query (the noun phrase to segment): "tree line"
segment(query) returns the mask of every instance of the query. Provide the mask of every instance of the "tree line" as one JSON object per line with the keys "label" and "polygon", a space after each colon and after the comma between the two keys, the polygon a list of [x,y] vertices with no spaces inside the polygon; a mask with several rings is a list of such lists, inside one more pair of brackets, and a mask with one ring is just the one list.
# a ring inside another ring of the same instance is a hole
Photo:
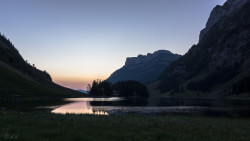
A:
{"label": "tree line", "polygon": [[149,95],[148,88],[139,82],[133,80],[121,81],[118,82],[114,84],[109,83],[108,81],[94,80],[91,87],[91,85],[88,85],[89,93],[92,96],[98,97],[102,96],[107,97],[112,96],[131,97],[148,97]]}

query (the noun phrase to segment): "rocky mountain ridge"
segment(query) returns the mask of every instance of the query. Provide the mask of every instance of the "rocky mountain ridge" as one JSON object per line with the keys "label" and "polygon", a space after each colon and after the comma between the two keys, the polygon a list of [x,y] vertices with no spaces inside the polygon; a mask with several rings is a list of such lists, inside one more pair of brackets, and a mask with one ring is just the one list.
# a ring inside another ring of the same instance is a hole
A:
{"label": "rocky mountain ridge", "polygon": [[246,88],[250,86],[249,78],[250,72],[250,47],[250,0],[229,0],[222,6],[218,6],[212,11],[206,26],[206,28],[201,31],[200,40],[197,45],[193,45],[185,55],[167,67],[159,79],[160,83],[158,88],[163,92],[168,92],[172,93],[177,92],[181,92],[185,93],[186,91],[196,93],[206,93],[207,95],[220,96],[230,95],[245,92],[250,92]]}
{"label": "rocky mountain ridge", "polygon": [[120,69],[111,74],[111,75],[107,80],[112,83],[115,83],[119,81],[130,80],[136,80],[142,83],[146,84],[151,82],[157,79],[157,78],[164,69],[167,66],[180,57],[180,55],[171,53],[170,51],[164,50],[160,50],[153,53],[149,53],[146,55],[139,55],[136,57],[129,57],[127,58],[124,66]]}
{"label": "rocky mountain ridge", "polygon": [[[158,50],[151,54],[151,53],[146,54],[148,55],[141,55],[141,54],[136,57],[129,57],[126,59],[125,66],[137,65],[143,63],[150,61],[161,55],[163,55],[167,57],[163,59],[167,59],[165,60],[169,59],[171,60],[172,58],[171,57],[172,53],[170,51],[164,50]],[[168,55],[170,56],[167,56]]]}
{"label": "rocky mountain ridge", "polygon": [[210,29],[210,28],[224,17],[228,16],[232,16],[237,13],[248,0],[229,0],[225,2],[224,5],[217,5],[212,11],[208,20],[206,24],[206,27],[201,31],[200,36],[200,40],[202,40],[204,36]]}

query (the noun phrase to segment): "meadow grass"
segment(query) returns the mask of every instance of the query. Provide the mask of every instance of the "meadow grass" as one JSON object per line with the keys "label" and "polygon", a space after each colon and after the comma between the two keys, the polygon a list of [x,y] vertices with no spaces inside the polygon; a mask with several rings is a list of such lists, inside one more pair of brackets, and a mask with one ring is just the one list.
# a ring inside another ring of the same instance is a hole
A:
{"label": "meadow grass", "polygon": [[119,115],[105,116],[83,115],[57,115],[46,113],[20,113],[0,112],[0,140],[10,140],[33,141],[101,141],[157,141],[231,141],[250,141],[250,119],[217,118],[184,116],[164,116],[142,115]]}

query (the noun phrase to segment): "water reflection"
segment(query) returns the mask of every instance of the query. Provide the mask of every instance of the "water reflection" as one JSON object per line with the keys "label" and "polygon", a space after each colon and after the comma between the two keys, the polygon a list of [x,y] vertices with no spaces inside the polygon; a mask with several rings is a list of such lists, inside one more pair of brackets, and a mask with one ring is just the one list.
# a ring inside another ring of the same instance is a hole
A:
{"label": "water reflection", "polygon": [[125,98],[115,97],[111,97],[109,98],[68,98],[64,100],[67,101],[71,101],[75,102],[80,101],[120,101],[125,100]]}
{"label": "water reflection", "polygon": [[95,107],[93,108],[92,104],[90,103],[95,102],[104,103],[101,105],[105,105],[104,101],[105,102],[109,102],[120,101],[124,100],[123,98],[113,97],[109,98],[69,98],[64,100],[72,102],[70,104],[66,104],[54,109],[54,110],[50,111],[53,113],[60,114],[86,114],[103,115],[108,115],[107,109],[105,108],[99,107],[101,108]]}
{"label": "water reflection", "polygon": [[107,111],[105,110],[100,109],[100,110],[95,109],[94,110],[90,104],[90,101],[83,101],[79,102],[75,102],[61,106],[53,110],[52,109],[52,113],[59,114],[86,114],[103,115],[108,115]]}
{"label": "water reflection", "polygon": [[91,114],[98,115],[121,114],[127,113],[148,114],[184,114],[212,116],[221,116],[240,117],[244,116],[245,117],[250,117],[250,99],[223,99],[225,100],[219,99],[209,99],[187,98],[180,98],[162,97],[160,98],[138,99],[112,98],[76,98],[64,99],[71,103],[60,106],[56,108],[52,108],[52,113],[61,114]]}

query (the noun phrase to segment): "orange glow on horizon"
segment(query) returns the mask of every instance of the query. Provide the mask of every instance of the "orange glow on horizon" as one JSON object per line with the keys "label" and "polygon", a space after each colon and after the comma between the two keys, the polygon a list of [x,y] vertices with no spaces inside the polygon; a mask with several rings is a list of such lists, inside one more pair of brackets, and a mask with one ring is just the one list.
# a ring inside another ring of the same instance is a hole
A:
{"label": "orange glow on horizon", "polygon": [[[108,76],[96,77],[81,77],[71,76],[73,77],[66,76],[68,77],[63,76],[59,77],[61,76],[56,76],[54,77],[53,78],[53,82],[54,82],[62,86],[76,90],[78,89],[82,89],[86,90],[88,84],[92,84],[93,80],[99,79],[104,80],[108,78]],[[92,79],[95,78],[97,79]]]}

